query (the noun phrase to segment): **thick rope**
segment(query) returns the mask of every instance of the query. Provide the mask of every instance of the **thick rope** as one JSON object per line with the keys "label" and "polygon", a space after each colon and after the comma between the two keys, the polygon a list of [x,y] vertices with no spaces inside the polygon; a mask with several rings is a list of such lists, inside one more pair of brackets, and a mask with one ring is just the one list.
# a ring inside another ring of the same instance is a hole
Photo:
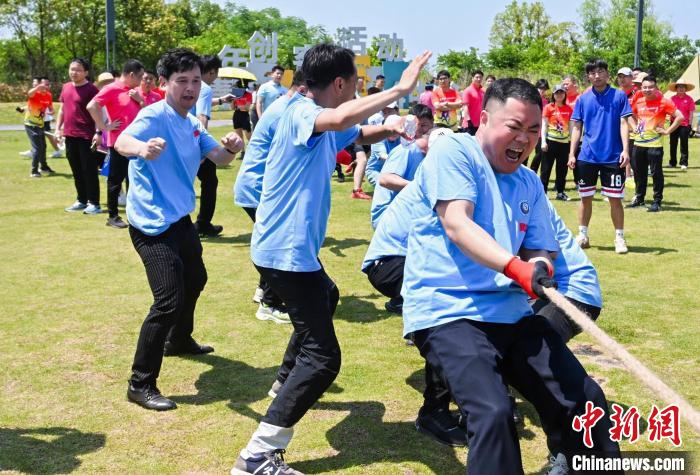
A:
{"label": "thick rope", "polygon": [[632,355],[621,345],[603,331],[586,315],[556,290],[552,288],[545,288],[544,291],[546,295],[553,303],[567,314],[574,322],[595,339],[600,346],[610,354],[619,360],[640,380],[645,384],[662,400],[668,405],[677,405],[682,416],[694,429],[696,433],[700,435],[700,414],[681,396],[666,384]]}

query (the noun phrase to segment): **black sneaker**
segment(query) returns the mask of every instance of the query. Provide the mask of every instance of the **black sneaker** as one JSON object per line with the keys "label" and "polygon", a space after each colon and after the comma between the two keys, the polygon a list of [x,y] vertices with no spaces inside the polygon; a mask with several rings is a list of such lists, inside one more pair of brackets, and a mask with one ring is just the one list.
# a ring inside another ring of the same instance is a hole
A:
{"label": "black sneaker", "polygon": [[162,395],[156,386],[152,386],[148,385],[142,388],[136,388],[129,382],[127,393],[128,400],[150,410],[163,411],[176,409],[177,405],[171,400],[163,396]]}
{"label": "black sneaker", "polygon": [[570,199],[566,193],[562,192],[563,193],[557,193],[555,198],[556,200],[565,201],[569,201]]}
{"label": "black sneaker", "polygon": [[463,447],[467,446],[467,438],[466,429],[460,425],[460,418],[455,416],[448,409],[439,409],[427,410],[424,406],[419,412],[418,417],[415,422],[415,426],[418,431],[429,436],[441,444],[454,447]]}
{"label": "black sneaker", "polygon": [[524,418],[521,413],[517,407],[515,398],[513,395],[509,395],[511,405],[513,420],[516,426],[524,426]]}
{"label": "black sneaker", "polygon": [[123,220],[120,216],[117,216],[113,217],[109,217],[107,220],[106,225],[109,226],[120,229],[123,229],[128,227],[127,223],[123,221]]}
{"label": "black sneaker", "polygon": [[657,212],[661,211],[661,206],[659,202],[654,201],[647,209],[647,212]]}
{"label": "black sneaker", "polygon": [[624,207],[628,208],[632,208],[643,207],[645,203],[644,204],[644,200],[640,200],[636,197],[635,197],[632,202],[631,202]]}
{"label": "black sneaker", "polygon": [[337,179],[338,183],[344,183],[346,181],[345,176],[344,174],[338,174],[338,175]]}
{"label": "black sneaker", "polygon": [[35,178],[39,178],[42,176],[37,169],[32,169],[30,175],[30,177]]}
{"label": "black sneaker", "polygon": [[402,309],[403,299],[400,297],[396,298],[393,298],[385,303],[385,308],[387,312],[402,315]]}
{"label": "black sneaker", "polygon": [[44,165],[39,167],[39,172],[43,174],[51,175],[55,173],[48,165]]}
{"label": "black sneaker", "polygon": [[219,225],[214,225],[210,223],[204,224],[198,223],[194,223],[195,228],[200,236],[204,236],[213,237],[219,236],[223,230],[223,226]]}
{"label": "black sneaker", "polygon": [[232,475],[263,474],[278,475],[303,475],[302,473],[289,467],[283,459],[284,449],[278,449],[268,452],[266,452],[259,456],[246,459],[239,455],[230,473]]}

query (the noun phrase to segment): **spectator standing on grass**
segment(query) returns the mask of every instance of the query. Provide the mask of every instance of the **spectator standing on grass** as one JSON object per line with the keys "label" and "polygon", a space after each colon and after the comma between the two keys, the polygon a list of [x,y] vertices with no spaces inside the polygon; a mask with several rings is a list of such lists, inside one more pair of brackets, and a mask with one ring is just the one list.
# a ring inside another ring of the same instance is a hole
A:
{"label": "spectator standing on grass", "polygon": [[[542,104],[543,110],[548,103],[547,95],[550,87],[548,81],[544,78],[539,80],[534,84],[538,91],[542,100]],[[540,166],[542,160],[543,154],[540,141],[538,141],[535,150],[535,154],[531,163],[530,168],[537,173]],[[524,163],[527,167],[527,159]],[[545,193],[547,191],[545,188]]]}
{"label": "spectator standing on grass", "polygon": [[438,86],[434,89],[432,97],[435,112],[434,119],[434,123],[439,126],[447,127],[455,131],[459,128],[458,111],[462,108],[463,103],[457,91],[450,87],[450,73],[446,70],[442,70],[437,73]]}
{"label": "spectator standing on grass", "polygon": [[434,116],[435,113],[435,107],[432,100],[432,95],[434,87],[434,84],[431,82],[425,85],[425,90],[420,94],[419,99],[419,103],[429,107]]}
{"label": "spectator standing on grass", "polygon": [[687,170],[688,164],[688,140],[692,126],[695,109],[695,101],[686,93],[694,89],[695,85],[678,82],[676,83],[670,83],[668,87],[669,90],[677,93],[671,99],[677,108],[683,115],[683,119],[679,127],[670,134],[670,156],[669,167],[674,168],[678,164],[677,158],[678,145],[680,141],[680,164],[681,170]]}
{"label": "spectator standing on grass", "polygon": [[[140,85],[144,72],[144,66],[137,59],[130,59],[124,63],[120,77],[110,84],[102,88],[94,98],[88,103],[87,109],[95,122],[97,129],[103,133],[107,132],[107,144],[109,148],[109,174],[107,180],[107,200],[109,216],[105,225],[124,230],[127,226],[119,214],[118,200],[122,184],[127,177],[128,159],[115,150],[114,144],[121,133],[135,118],[145,103],[136,89]],[[106,111],[109,123],[104,122],[102,112],[103,106]]]}
{"label": "spectator standing on grass", "polygon": [[570,145],[570,135],[569,124],[573,110],[566,103],[566,92],[561,84],[554,87],[552,102],[545,105],[543,111],[541,149],[543,153],[540,176],[546,195],[552,168],[555,167],[555,187],[557,200],[568,201],[569,197],[565,192],[565,185],[568,168],[567,164]]}
{"label": "spectator standing on grass", "polygon": [[[44,126],[45,136],[48,140],[54,150],[55,151],[51,154],[51,158],[59,158],[63,156],[63,152],[60,141],[52,132],[51,125],[54,119],[54,115],[53,102],[51,106],[46,112],[44,116]],[[47,91],[51,92],[51,81],[46,77],[42,77],[41,80]]]}
{"label": "spectator standing on grass", "polygon": [[146,106],[150,105],[163,99],[163,97],[157,91],[157,78],[155,73],[151,71],[145,71],[142,78],[139,89],[139,93],[142,98],[145,105]]}
{"label": "spectator standing on grass", "polygon": [[70,212],[82,212],[86,214],[101,214],[100,199],[100,189],[98,175],[98,166],[99,162],[92,147],[93,140],[97,140],[101,137],[95,133],[95,123],[87,109],[89,103],[98,92],[97,87],[88,80],[90,66],[86,59],[76,58],[69,64],[69,73],[70,81],[63,85],[59,101],[63,104],[57,116],[56,131],[57,137],[64,137],[65,141],[67,158],[72,172],[77,196],[75,202],[64,210]]}
{"label": "spectator standing on grass", "polygon": [[53,108],[52,96],[42,78],[37,78],[36,83],[27,93],[27,104],[25,110],[24,126],[31,145],[31,158],[32,160],[30,176],[35,178],[42,177],[41,173],[48,174],[54,174],[53,170],[49,167],[46,161],[46,150],[44,121],[44,117],[47,111]]}
{"label": "spectator standing on grass", "polygon": [[[250,142],[251,136],[251,125],[250,110],[253,103],[252,93],[249,88],[245,88],[242,96],[234,99],[233,104],[234,110],[232,118],[233,126],[235,132],[244,142],[244,147],[239,157],[240,160],[243,160],[245,155],[245,144]],[[238,87],[240,87],[240,82],[238,82]]]}
{"label": "spectator standing on grass", "polygon": [[282,96],[287,92],[287,88],[281,85],[281,80],[284,73],[284,68],[276,64],[272,69],[270,76],[271,80],[261,85],[257,93],[256,98],[255,106],[257,113],[258,120],[269,106],[278,98]]}
{"label": "spectator standing on grass", "polygon": [[474,70],[472,74],[471,84],[463,91],[462,98],[463,107],[462,112],[463,117],[462,128],[471,135],[474,135],[479,126],[479,117],[481,112],[484,95],[484,90],[482,86],[482,82],[484,74],[481,70]]}
{"label": "spectator standing on grass", "polygon": [[192,337],[194,312],[198,298],[207,281],[207,274],[202,258],[202,246],[189,215],[195,208],[194,179],[203,156],[222,165],[230,163],[241,148],[241,140],[232,132],[223,137],[220,146],[196,118],[188,112],[198,99],[201,82],[201,59],[190,50],[176,49],[166,53],[158,62],[158,74],[165,81],[166,99],[146,108],[119,136],[113,145],[121,156],[129,157],[130,190],[127,197],[127,213],[131,240],[144,265],[154,301],[140,331],[127,392],[127,399],[147,409],[162,411],[176,408],[176,404],[161,394],[156,385],[164,356],[197,355],[214,351],[212,347],[198,344]]}

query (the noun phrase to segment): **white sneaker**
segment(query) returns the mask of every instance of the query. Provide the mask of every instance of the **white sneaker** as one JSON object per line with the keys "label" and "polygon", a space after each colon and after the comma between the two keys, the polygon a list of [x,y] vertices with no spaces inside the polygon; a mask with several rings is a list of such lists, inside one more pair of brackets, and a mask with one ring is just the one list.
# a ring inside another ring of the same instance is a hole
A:
{"label": "white sneaker", "polygon": [[89,215],[93,215],[102,213],[102,209],[99,205],[95,205],[91,203],[88,203],[87,207],[84,209],[83,213]]}
{"label": "white sneaker", "polygon": [[569,468],[565,457],[562,453],[558,453],[556,457],[552,456],[550,458],[550,466],[545,475],[565,475],[569,474]]}
{"label": "white sneaker", "polygon": [[283,383],[282,383],[277,380],[275,380],[272,385],[269,391],[268,392],[268,396],[269,396],[274,399],[275,398],[282,387]]}
{"label": "white sneaker", "polygon": [[685,165],[681,165],[680,168],[683,171],[687,171],[687,168],[689,168]]}
{"label": "white sneaker", "polygon": [[614,243],[615,248],[615,252],[619,254],[624,254],[628,253],[628,248],[625,239],[622,237],[616,237]]}
{"label": "white sneaker", "polygon": [[30,158],[31,158],[32,154],[31,155],[31,150],[29,150],[25,151],[19,152],[19,155],[23,157]]}
{"label": "white sneaker", "polygon": [[260,303],[264,293],[263,289],[259,287],[257,287],[253,296],[252,299],[254,303]]}
{"label": "white sneaker", "polygon": [[275,323],[280,324],[290,324],[291,320],[288,313],[282,311],[276,308],[261,303],[256,313],[256,318],[263,321],[269,320]]}
{"label": "white sneaker", "polygon": [[126,206],[126,195],[124,192],[120,192],[120,193],[118,197],[118,206],[122,206],[122,207]]}
{"label": "white sneaker", "polygon": [[576,238],[576,242],[582,249],[586,249],[590,247],[590,244],[588,236],[583,234],[579,233]]}
{"label": "white sneaker", "polygon": [[66,213],[67,212],[77,212],[85,210],[87,207],[87,205],[81,202],[76,200],[71,206],[65,208]]}
{"label": "white sneaker", "polygon": [[51,158],[60,158],[63,156],[63,152],[61,150],[57,150],[52,153]]}

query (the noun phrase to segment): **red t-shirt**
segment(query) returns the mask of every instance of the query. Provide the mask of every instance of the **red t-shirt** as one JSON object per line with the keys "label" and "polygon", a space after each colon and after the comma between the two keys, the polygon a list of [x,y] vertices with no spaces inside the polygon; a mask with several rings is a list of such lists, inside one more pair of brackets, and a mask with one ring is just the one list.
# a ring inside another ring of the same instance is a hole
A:
{"label": "red t-shirt", "polygon": [[51,110],[53,107],[52,96],[49,91],[36,91],[32,96],[27,98],[27,106],[25,112],[25,125],[44,128],[44,116],[47,110]]}
{"label": "red t-shirt", "polygon": [[554,103],[548,103],[543,110],[543,117],[547,119],[547,139],[563,143],[569,143],[570,139],[569,123],[573,111],[571,107],[565,104],[562,106],[558,106]]}
{"label": "red t-shirt", "polygon": [[581,94],[575,93],[577,94],[569,95],[567,93],[566,100],[566,104],[573,109],[574,109],[577,100],[580,95]]}
{"label": "red t-shirt", "polygon": [[684,117],[683,121],[681,122],[681,126],[686,126],[690,125],[689,120],[690,115],[695,111],[695,104],[693,100],[689,95],[685,94],[681,96],[677,94],[671,97],[671,99],[679,111],[680,110]]}
{"label": "red t-shirt", "polygon": [[160,99],[165,99],[165,94],[166,94],[165,90],[158,87],[151,90],[160,96],[162,98]]}
{"label": "red t-shirt", "polygon": [[464,90],[462,97],[462,102],[467,105],[469,113],[469,119],[473,127],[474,126],[478,126],[480,122],[480,114],[482,109],[483,99],[485,93],[483,87],[476,87],[473,83]]}
{"label": "red t-shirt", "polygon": [[244,107],[252,104],[252,95],[250,92],[246,91],[243,96],[234,100],[234,103],[236,107]]}
{"label": "red t-shirt", "polygon": [[139,93],[143,99],[146,106],[150,105],[163,99],[154,87],[151,91],[147,93],[142,89],[139,88]]}
{"label": "red t-shirt", "polygon": [[63,135],[67,137],[71,137],[91,140],[95,132],[95,125],[94,121],[86,108],[87,105],[99,91],[94,84],[87,82],[77,87],[73,82],[63,84],[59,100],[62,104]]}
{"label": "red t-shirt", "polygon": [[104,87],[94,98],[95,102],[104,107],[110,122],[119,120],[120,124],[118,128],[114,130],[110,130],[107,136],[107,146],[112,147],[120,134],[135,118],[140,110],[140,105],[127,94],[131,89],[119,80],[115,80],[114,82]]}
{"label": "red t-shirt", "polygon": [[[434,121],[439,124],[445,125],[451,128],[456,128],[458,126],[457,113],[457,109],[452,109],[443,111],[435,110],[434,117]],[[439,87],[438,87],[433,91],[432,96],[433,104],[436,105],[441,102],[456,102],[459,98],[458,93],[454,89],[448,88],[446,91]]]}

